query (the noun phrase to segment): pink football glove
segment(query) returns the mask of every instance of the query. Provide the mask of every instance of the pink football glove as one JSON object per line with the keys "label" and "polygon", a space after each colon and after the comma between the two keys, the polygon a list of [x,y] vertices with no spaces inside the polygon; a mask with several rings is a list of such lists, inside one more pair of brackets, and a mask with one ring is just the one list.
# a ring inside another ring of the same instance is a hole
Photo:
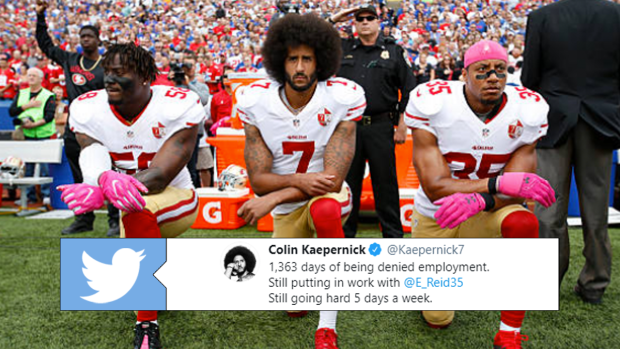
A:
{"label": "pink football glove", "polygon": [[484,210],[486,205],[482,196],[477,193],[455,193],[434,202],[435,205],[441,205],[441,206],[434,216],[443,230],[447,227],[451,229],[455,228],[462,223],[471,217]]}
{"label": "pink football glove", "polygon": [[212,134],[216,135],[218,127],[229,127],[230,125],[230,121],[231,117],[227,116],[229,117],[225,117],[219,120],[211,126],[210,130]]}
{"label": "pink football glove", "polygon": [[79,215],[90,212],[102,207],[104,203],[104,196],[101,188],[83,183],[78,184],[62,185],[57,187],[57,190],[62,191],[61,200],[67,204],[69,209],[73,210],[76,215]]}
{"label": "pink football glove", "polygon": [[554,190],[546,180],[536,174],[524,172],[506,172],[498,178],[498,192],[512,197],[529,199],[534,200],[546,207],[550,206],[556,201]]}
{"label": "pink football glove", "polygon": [[146,203],[139,192],[147,193],[148,189],[143,184],[133,177],[128,175],[109,170],[104,172],[103,172],[99,178],[99,183],[105,197],[111,203],[118,209],[128,213],[138,212],[143,210]]}

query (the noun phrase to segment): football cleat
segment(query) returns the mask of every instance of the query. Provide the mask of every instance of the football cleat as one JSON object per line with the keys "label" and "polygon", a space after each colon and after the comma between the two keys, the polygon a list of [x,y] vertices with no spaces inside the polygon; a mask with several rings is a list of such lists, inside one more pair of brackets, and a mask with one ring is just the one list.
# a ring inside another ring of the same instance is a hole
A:
{"label": "football cleat", "polygon": [[286,311],[287,315],[292,318],[296,318],[305,317],[308,313],[308,311]]}
{"label": "football cleat", "polygon": [[135,328],[134,349],[163,349],[159,338],[159,328],[157,324],[150,322],[146,321],[137,324]]}
{"label": "football cleat", "polygon": [[496,335],[494,340],[494,344],[493,349],[522,349],[521,341],[528,341],[528,336],[523,335],[519,332],[513,331],[504,331],[500,330]]}
{"label": "football cleat", "polygon": [[333,329],[327,328],[321,328],[316,331],[315,336],[315,349],[338,349],[337,342],[337,335]]}
{"label": "football cleat", "polygon": [[217,180],[218,184],[218,191],[226,191],[237,190],[246,188],[248,179],[248,175],[246,170],[242,167],[237,165],[230,165],[223,171],[222,171]]}

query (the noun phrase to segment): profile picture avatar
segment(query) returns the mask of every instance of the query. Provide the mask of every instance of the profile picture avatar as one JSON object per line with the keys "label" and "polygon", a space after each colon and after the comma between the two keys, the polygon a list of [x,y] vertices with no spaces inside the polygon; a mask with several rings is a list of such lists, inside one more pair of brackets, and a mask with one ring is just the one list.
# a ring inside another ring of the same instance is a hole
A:
{"label": "profile picture avatar", "polygon": [[256,259],[253,253],[247,248],[243,246],[236,246],[227,253],[224,259],[225,276],[229,279],[237,282],[241,282],[251,280],[255,275],[253,272],[256,265]]}

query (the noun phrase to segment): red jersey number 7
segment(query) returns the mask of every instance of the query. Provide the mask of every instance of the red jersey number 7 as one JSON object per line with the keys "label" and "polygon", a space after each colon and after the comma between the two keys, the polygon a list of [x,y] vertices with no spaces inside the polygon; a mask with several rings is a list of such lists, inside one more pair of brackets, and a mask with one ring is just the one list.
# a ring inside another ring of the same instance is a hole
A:
{"label": "red jersey number 7", "polygon": [[309,164],[315,150],[315,146],[314,141],[300,142],[288,142],[282,142],[283,154],[288,155],[294,155],[294,152],[302,152],[301,158],[298,164],[297,168],[296,173],[306,173],[308,169]]}

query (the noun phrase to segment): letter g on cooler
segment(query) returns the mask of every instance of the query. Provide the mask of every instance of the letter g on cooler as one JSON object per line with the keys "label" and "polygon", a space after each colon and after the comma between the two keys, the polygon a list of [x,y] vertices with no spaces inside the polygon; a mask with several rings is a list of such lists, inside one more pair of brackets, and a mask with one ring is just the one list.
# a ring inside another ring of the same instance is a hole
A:
{"label": "letter g on cooler", "polygon": [[222,218],[221,203],[220,201],[212,201],[214,202],[209,202],[204,205],[202,212],[203,217],[208,223],[213,224],[218,224],[222,222]]}
{"label": "letter g on cooler", "polygon": [[414,204],[407,204],[400,207],[400,215],[401,223],[403,227],[411,229],[412,224],[411,223],[411,218],[413,211]]}

